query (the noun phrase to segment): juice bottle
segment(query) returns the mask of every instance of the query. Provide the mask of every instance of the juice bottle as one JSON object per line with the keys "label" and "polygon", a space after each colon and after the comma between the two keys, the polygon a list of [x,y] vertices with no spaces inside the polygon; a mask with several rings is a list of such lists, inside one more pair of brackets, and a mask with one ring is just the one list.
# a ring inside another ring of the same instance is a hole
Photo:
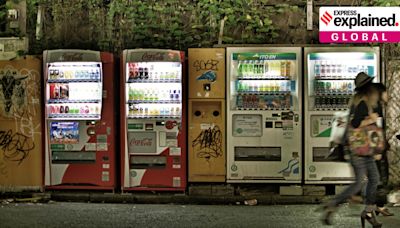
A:
{"label": "juice bottle", "polygon": [[239,78],[243,76],[242,75],[243,65],[241,60],[238,61],[238,66],[237,70],[238,76]]}
{"label": "juice bottle", "polygon": [[268,77],[270,73],[269,70],[269,66],[268,61],[265,60],[264,62],[263,77],[264,78]]}
{"label": "juice bottle", "polygon": [[280,64],[280,74],[278,74],[282,77],[285,77],[286,73],[286,65],[285,61],[281,61]]}
{"label": "juice bottle", "polygon": [[314,73],[316,78],[319,78],[321,73],[321,68],[320,61],[315,61],[314,66]]}
{"label": "juice bottle", "polygon": [[290,61],[286,61],[286,76],[285,74],[286,78],[290,78],[291,76],[291,62]]}

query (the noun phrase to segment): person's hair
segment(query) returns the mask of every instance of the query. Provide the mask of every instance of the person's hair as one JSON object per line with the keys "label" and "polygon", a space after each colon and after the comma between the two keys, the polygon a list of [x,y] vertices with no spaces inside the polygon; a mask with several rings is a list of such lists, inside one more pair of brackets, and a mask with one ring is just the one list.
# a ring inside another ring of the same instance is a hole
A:
{"label": "person's hair", "polygon": [[378,104],[375,104],[371,103],[371,101],[370,97],[375,93],[376,93],[380,94],[379,90],[371,83],[366,84],[368,85],[363,86],[357,90],[355,95],[353,97],[353,103],[356,107],[361,101],[364,101],[367,105],[370,108],[374,107]]}

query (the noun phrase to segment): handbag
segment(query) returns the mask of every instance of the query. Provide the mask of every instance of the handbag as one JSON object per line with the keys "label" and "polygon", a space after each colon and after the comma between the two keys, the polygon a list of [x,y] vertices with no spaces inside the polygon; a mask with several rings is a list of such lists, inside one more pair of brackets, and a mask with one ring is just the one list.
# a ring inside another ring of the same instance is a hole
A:
{"label": "handbag", "polygon": [[354,155],[361,156],[373,156],[374,154],[378,154],[383,152],[385,148],[385,139],[383,129],[379,127],[375,124],[368,125],[363,127],[353,128],[351,124],[349,124],[348,131],[348,140],[350,149]]}

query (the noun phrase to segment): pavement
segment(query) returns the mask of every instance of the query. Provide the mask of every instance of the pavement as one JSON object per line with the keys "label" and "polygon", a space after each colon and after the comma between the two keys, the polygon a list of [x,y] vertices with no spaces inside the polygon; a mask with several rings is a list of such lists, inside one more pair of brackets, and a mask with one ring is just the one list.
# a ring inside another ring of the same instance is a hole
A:
{"label": "pavement", "polygon": [[[285,228],[296,227],[317,228],[324,227],[320,221],[320,213],[315,211],[320,205],[272,205],[268,206],[260,205],[256,206],[232,205],[182,205],[160,204],[136,204],[78,203],[58,202],[50,201],[46,203],[3,203],[0,207],[0,227],[28,227],[32,228],[61,227],[155,227],[167,228],[171,227],[175,228],[184,227],[216,227],[220,228],[227,227],[231,228],[238,227],[281,227]],[[356,204],[345,204],[334,217],[335,225],[329,227],[361,227],[359,216],[363,206]],[[400,227],[400,207],[389,208],[396,214],[392,217],[378,217],[384,223],[383,228],[396,228]]]}

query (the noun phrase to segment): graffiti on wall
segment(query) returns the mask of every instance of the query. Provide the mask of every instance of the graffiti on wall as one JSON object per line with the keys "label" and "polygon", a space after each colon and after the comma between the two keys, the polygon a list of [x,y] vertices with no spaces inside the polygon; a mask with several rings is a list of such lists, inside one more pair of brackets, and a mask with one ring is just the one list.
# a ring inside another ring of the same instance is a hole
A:
{"label": "graffiti on wall", "polygon": [[3,151],[3,159],[7,161],[16,162],[20,165],[28,156],[30,151],[34,149],[35,145],[31,138],[23,134],[14,132],[11,129],[6,131],[0,130],[0,149],[2,153]]}
{"label": "graffiti on wall", "polygon": [[18,75],[16,70],[13,71],[9,70],[4,71],[0,70],[0,86],[3,88],[1,89],[4,99],[4,112],[9,113],[13,104],[13,95],[15,98],[15,102],[18,107],[21,107],[24,103],[25,88],[24,87],[21,82],[23,80],[27,79],[28,76],[23,77],[23,76]]}
{"label": "graffiti on wall", "polygon": [[1,160],[0,167],[0,175],[6,175],[7,171],[6,166],[9,162],[18,164],[19,165],[28,158],[30,153],[35,149],[35,139],[40,140],[41,133],[40,116],[40,71],[26,68],[16,68],[10,65],[0,68],[0,120],[2,123],[0,127],[0,156]]}
{"label": "graffiti on wall", "polygon": [[214,126],[213,128],[209,128],[201,131],[199,135],[197,136],[195,140],[192,141],[192,146],[198,158],[203,158],[207,160],[208,161],[212,158],[217,158],[222,156],[223,155],[222,148],[222,133],[218,126]]}

